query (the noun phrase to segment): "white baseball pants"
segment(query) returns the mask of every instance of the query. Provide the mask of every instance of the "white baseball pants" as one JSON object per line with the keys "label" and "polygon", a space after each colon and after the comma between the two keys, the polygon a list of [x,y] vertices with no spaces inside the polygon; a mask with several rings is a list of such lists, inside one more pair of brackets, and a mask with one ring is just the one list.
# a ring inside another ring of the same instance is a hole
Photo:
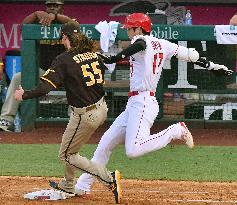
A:
{"label": "white baseball pants", "polygon": [[[154,121],[158,114],[159,110],[159,106],[157,101],[154,96],[150,96],[149,92],[143,92],[135,96],[130,97],[127,104],[125,111],[120,114],[115,120],[108,130],[104,134],[101,139],[92,159],[92,160],[99,164],[103,165],[107,164],[112,151],[116,146],[120,144],[125,143],[126,155],[131,158],[139,157],[147,153],[155,151],[160,149],[164,147],[174,139],[181,139],[182,133],[182,128],[179,123],[171,125],[166,129],[156,134],[150,135],[150,129],[154,122]],[[85,191],[89,192],[93,183],[96,179],[94,177],[86,173],[81,175],[76,184],[76,189]]]}

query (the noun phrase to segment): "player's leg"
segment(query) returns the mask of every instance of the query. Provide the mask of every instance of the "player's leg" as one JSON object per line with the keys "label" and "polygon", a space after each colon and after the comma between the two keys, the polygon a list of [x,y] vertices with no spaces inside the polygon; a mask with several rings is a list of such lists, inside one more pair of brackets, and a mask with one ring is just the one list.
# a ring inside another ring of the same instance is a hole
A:
{"label": "player's leg", "polygon": [[[125,111],[119,115],[110,127],[104,134],[101,139],[96,150],[92,159],[90,160],[105,166],[108,162],[108,161],[113,149],[118,145],[124,143],[125,138],[125,134],[127,119],[127,111]],[[79,195],[90,192],[91,190],[92,185],[95,181],[96,178],[89,174],[85,173],[79,177],[79,178],[75,187],[76,193]]]}
{"label": "player's leg", "polygon": [[[158,113],[159,107],[154,97],[148,97],[140,96],[133,99],[132,107],[130,105],[129,112],[128,125],[126,131],[126,139],[125,143],[126,153],[129,157],[133,158],[134,157],[138,157],[150,152],[158,150],[164,147],[171,142],[172,139],[178,139],[182,140],[187,133],[187,129],[180,123],[174,124],[170,126],[166,129],[156,134],[150,135],[150,129]],[[136,112],[136,115],[132,114]]]}
{"label": "player's leg", "polygon": [[69,192],[74,192],[74,175],[76,170],[80,170],[91,173],[97,176],[98,175],[102,176],[105,179],[110,179],[107,170],[103,167],[99,165],[92,162],[86,158],[79,155],[79,150],[82,145],[86,143],[97,128],[105,121],[107,113],[107,107],[104,101],[103,104],[98,108],[88,112],[81,114],[74,110],[71,114],[69,122],[65,131],[63,135],[59,155],[60,159],[65,162],[65,175],[66,183],[64,180],[62,187],[65,190]]}

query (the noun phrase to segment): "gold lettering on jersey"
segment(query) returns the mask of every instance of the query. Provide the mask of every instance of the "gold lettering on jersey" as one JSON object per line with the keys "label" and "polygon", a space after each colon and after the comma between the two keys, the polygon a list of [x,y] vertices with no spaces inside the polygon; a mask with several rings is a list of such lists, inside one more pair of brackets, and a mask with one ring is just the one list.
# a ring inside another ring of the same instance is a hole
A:
{"label": "gold lettering on jersey", "polygon": [[93,73],[88,71],[88,69],[91,67],[87,64],[85,64],[81,66],[84,77],[89,77],[90,79],[90,81],[85,83],[88,85],[86,86],[91,86],[95,84],[95,79]]}
{"label": "gold lettering on jersey", "polygon": [[73,59],[76,63],[80,63],[84,61],[92,59],[96,59],[97,58],[97,54],[96,53],[86,52],[88,53],[78,54],[74,56],[73,55]]}
{"label": "gold lettering on jersey", "polygon": [[73,56],[73,60],[77,63],[80,63],[80,61],[78,57],[77,56]]}
{"label": "gold lettering on jersey", "polygon": [[82,60],[82,61],[86,61],[87,59],[85,55],[85,54],[81,56]]}
{"label": "gold lettering on jersey", "polygon": [[98,69],[99,63],[100,62],[96,61],[91,64],[91,65],[93,69],[94,73],[94,74],[98,76],[97,80],[96,78],[97,83],[103,83],[103,77],[100,69]]}
{"label": "gold lettering on jersey", "polygon": [[[87,83],[86,81],[87,86],[91,86],[97,83],[100,84],[102,84],[104,81],[102,73],[99,67],[97,66],[99,66],[99,62],[98,61],[94,61],[96,62],[92,62],[89,66],[89,64],[84,64],[81,66],[83,75],[86,79],[87,77]],[[91,70],[92,67],[92,72]]]}
{"label": "gold lettering on jersey", "polygon": [[85,52],[85,56],[84,56],[86,59],[87,60],[91,59],[90,58],[90,54],[86,53]]}

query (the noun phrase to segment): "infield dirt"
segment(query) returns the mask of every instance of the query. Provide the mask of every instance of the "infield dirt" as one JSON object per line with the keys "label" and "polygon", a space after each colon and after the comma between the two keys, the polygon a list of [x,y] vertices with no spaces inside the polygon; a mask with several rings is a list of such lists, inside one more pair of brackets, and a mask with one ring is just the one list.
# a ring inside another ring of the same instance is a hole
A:
{"label": "infield dirt", "polygon": [[[230,205],[237,204],[237,182],[228,183],[226,182],[221,183],[217,182],[201,182],[179,181],[156,181],[122,180],[123,198],[122,204],[141,205],[139,204],[166,205],[183,205],[181,204],[200,205],[208,204],[215,205]],[[48,189],[49,187],[47,183],[49,179],[60,180],[55,178],[25,177],[20,177],[2,176],[0,179],[0,205],[7,205],[17,204],[21,205],[50,204],[54,205],[58,204],[62,205],[79,204],[93,205],[100,204],[114,204],[113,194],[100,184],[96,183],[90,196],[86,198],[74,197],[70,199],[58,201],[32,200],[34,201],[27,200],[23,198],[23,194],[40,189]],[[60,127],[44,128],[42,127],[30,132],[16,133],[12,133],[0,132],[0,143],[44,144],[45,143],[49,144],[60,143],[63,132],[66,127]],[[195,145],[201,145],[224,146],[237,146],[237,139],[236,134],[237,130],[233,129],[190,129],[194,137]],[[103,125],[91,138],[89,143],[98,143],[102,134],[108,127],[107,125]],[[152,129],[151,133],[157,132],[163,128],[155,125]]]}

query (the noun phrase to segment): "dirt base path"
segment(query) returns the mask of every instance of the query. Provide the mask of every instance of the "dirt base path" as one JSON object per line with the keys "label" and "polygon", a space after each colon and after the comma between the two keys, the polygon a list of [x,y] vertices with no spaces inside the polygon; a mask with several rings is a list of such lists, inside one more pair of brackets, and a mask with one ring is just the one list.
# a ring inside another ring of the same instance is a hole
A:
{"label": "dirt base path", "polygon": [[[237,204],[237,182],[233,183],[199,182],[193,182],[183,181],[179,182],[161,181],[149,181],[127,180],[122,180],[123,196],[122,204],[140,205],[141,204],[164,205],[180,205],[185,204],[196,205],[217,204],[226,205]],[[0,204],[3,205],[21,204],[28,205],[43,204],[47,205],[68,204],[66,205],[77,204],[95,205],[102,204],[114,204],[114,199],[112,193],[99,183],[96,183],[90,196],[86,198],[76,197],[69,199],[57,201],[35,200],[28,200],[23,198],[23,194],[41,189],[49,189],[47,182],[49,178],[33,177],[0,177]]]}

